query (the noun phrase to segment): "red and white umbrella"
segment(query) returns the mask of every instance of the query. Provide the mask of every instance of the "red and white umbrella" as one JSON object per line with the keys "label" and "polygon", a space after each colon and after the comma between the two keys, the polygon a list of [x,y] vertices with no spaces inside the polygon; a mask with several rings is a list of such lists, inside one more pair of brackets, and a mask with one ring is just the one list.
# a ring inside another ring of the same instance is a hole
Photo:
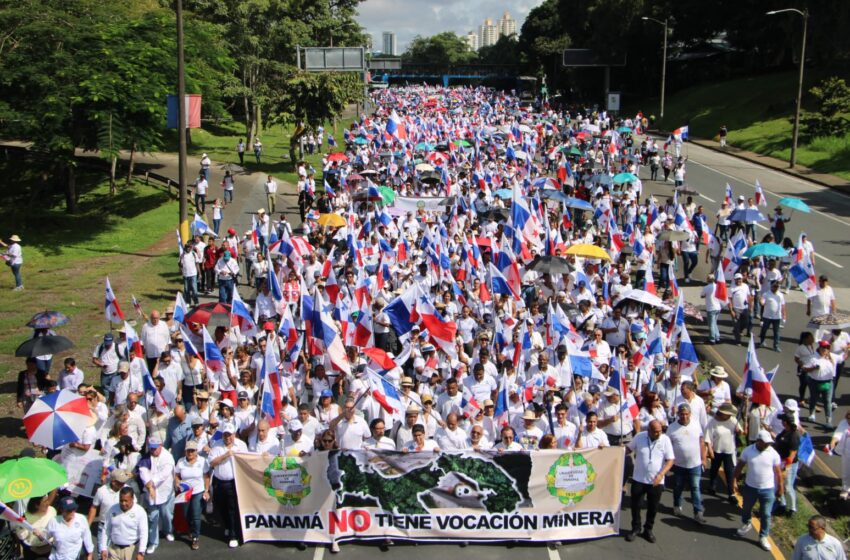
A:
{"label": "red and white umbrella", "polygon": [[42,446],[54,450],[67,443],[79,441],[83,431],[91,424],[91,414],[86,398],[68,390],[62,390],[42,396],[33,404],[23,419],[24,425],[29,441],[36,445]]}

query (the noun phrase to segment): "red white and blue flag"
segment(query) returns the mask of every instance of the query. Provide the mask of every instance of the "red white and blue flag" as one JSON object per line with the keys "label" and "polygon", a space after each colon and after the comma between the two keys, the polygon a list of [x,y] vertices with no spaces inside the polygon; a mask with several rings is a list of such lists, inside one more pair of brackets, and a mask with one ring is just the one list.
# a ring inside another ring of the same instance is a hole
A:
{"label": "red white and blue flag", "polygon": [[193,491],[192,487],[189,483],[185,482],[181,482],[178,487],[176,495],[174,499],[174,504],[179,504],[188,503],[192,497]]}
{"label": "red white and blue flag", "polygon": [[113,291],[108,277],[105,278],[105,316],[108,321],[117,323],[125,321],[125,317],[122,311],[115,295]]}
{"label": "red white and blue flag", "polygon": [[212,371],[218,373],[222,371],[224,367],[224,359],[220,349],[211,337],[205,326],[201,326],[203,343],[204,361],[207,368]]}

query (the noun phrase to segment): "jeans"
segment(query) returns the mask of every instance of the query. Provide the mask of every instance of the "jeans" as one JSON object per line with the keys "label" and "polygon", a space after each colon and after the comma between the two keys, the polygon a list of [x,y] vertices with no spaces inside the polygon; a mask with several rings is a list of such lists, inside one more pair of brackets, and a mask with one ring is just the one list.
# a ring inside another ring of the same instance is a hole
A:
{"label": "jeans", "polygon": [[756,489],[745,484],[741,491],[743,496],[742,515],[742,523],[745,525],[751,522],[752,514],[752,510],[758,500],[759,501],[761,529],[758,537],[768,537],[770,532],[772,507],[775,500],[775,488]]}
{"label": "jeans", "polygon": [[641,521],[640,502],[642,497],[646,495],[647,505],[647,509],[646,522],[643,526],[646,530],[651,531],[653,527],[659,503],[664,490],[664,484],[656,486],[639,482],[632,480],[631,485],[631,501],[632,531],[637,532],[641,531]]}
{"label": "jeans", "polygon": [[784,487],[785,493],[779,500],[780,504],[793,512],[795,512],[797,508],[797,504],[795,486],[799,465],[799,462],[795,462],[788,466],[787,466],[784,472]]}
{"label": "jeans", "polygon": [[206,194],[201,194],[195,193],[194,198],[194,202],[197,210],[202,214],[205,212],[205,202]]}
{"label": "jeans", "polygon": [[684,251],[681,253],[683,262],[684,274],[685,279],[689,279],[691,274],[696,267],[698,263],[698,252],[686,252]]}
{"label": "jeans", "polygon": [[233,201],[233,190],[231,189],[225,189],[223,199],[225,204],[234,202]]}
{"label": "jeans", "polygon": [[779,335],[781,320],[779,319],[771,319],[763,318],[759,336],[760,336],[759,346],[763,345],[769,327],[773,329],[773,349],[779,349]]}
{"label": "jeans", "polygon": [[191,538],[199,538],[201,533],[202,507],[202,493],[193,494],[188,502],[184,504],[184,513],[190,530]]}
{"label": "jeans", "polygon": [[745,225],[745,237],[748,237],[751,241],[755,242],[756,237],[755,228],[755,224],[749,224],[749,223]]}
{"label": "jeans", "polygon": [[733,496],[732,485],[732,479],[734,471],[734,455],[730,453],[719,453],[715,452],[714,457],[711,459],[709,477],[709,488],[714,489],[714,483],[717,478],[718,473],[721,466],[723,467],[728,496]]}
{"label": "jeans", "polygon": [[709,340],[715,342],[719,342],[720,338],[719,330],[717,322],[720,311],[707,311],[708,320],[709,328]]}
{"label": "jeans", "polygon": [[823,381],[816,380],[809,378],[808,382],[809,388],[809,412],[810,416],[815,415],[815,410],[818,400],[820,400],[825,412],[828,424],[831,424],[832,418],[832,410],[831,406],[832,398],[832,389],[833,385],[831,380]]}
{"label": "jeans", "polygon": [[185,302],[189,305],[198,305],[199,303],[197,284],[197,276],[183,277],[184,283],[184,296]]}
{"label": "jeans", "polygon": [[717,230],[717,236],[721,241],[725,242],[729,240],[729,235],[730,225],[719,225],[718,223]]}
{"label": "jeans", "polygon": [[667,263],[660,263],[659,278],[657,288],[662,289],[666,289],[669,284],[669,274],[670,268]]}
{"label": "jeans", "polygon": [[23,286],[22,279],[20,272],[22,265],[18,264],[13,264],[15,265],[10,265],[14,277],[15,283],[15,287],[18,288]]}
{"label": "jeans", "polygon": [[254,153],[257,165],[261,163],[261,154],[262,154],[261,150],[255,150]]}
{"label": "jeans", "polygon": [[223,279],[219,278],[218,282],[219,286],[219,302],[224,303],[230,303],[232,299],[233,292],[234,286],[234,279],[232,278]]}
{"label": "jeans", "polygon": [[703,511],[701,500],[700,485],[700,478],[702,470],[702,465],[690,468],[679,467],[674,465],[672,469],[674,476],[674,482],[673,497],[674,507],[681,507],[682,503],[682,496],[686,484],[689,484],[695,514]]}
{"label": "jeans", "polygon": [[148,504],[149,533],[148,540],[148,546],[158,546],[159,542],[159,534],[161,529],[166,534],[173,534],[172,524],[174,507],[174,497],[173,493],[166,503],[157,505]]}
{"label": "jeans", "polygon": [[217,237],[219,235],[221,220],[219,219],[213,219],[213,230]]}

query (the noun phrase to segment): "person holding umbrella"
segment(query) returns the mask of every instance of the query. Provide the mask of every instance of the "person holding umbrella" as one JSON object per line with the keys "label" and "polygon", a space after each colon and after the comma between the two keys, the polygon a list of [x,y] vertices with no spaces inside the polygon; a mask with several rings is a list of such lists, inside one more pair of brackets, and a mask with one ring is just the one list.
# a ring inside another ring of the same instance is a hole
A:
{"label": "person holding umbrella", "polygon": [[34,531],[21,525],[15,527],[14,532],[22,546],[24,560],[33,560],[39,558],[46,558],[50,552],[51,548],[45,537],[44,531],[48,525],[57,515],[55,508],[50,505],[54,502],[56,495],[56,489],[43,496],[30,497],[26,507],[25,520],[33,527]]}

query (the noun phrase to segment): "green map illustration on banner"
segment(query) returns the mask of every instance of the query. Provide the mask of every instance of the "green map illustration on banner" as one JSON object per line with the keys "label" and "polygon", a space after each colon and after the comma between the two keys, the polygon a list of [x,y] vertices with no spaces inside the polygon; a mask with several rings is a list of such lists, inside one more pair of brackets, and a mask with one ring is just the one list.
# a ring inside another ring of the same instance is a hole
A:
{"label": "green map illustration on banner", "polygon": [[359,499],[360,505],[372,506],[400,514],[420,514],[439,508],[464,508],[483,509],[490,513],[515,512],[524,499],[513,477],[497,463],[480,456],[449,454],[429,455],[423,454],[371,455],[365,465],[353,454],[340,452],[329,463],[329,480],[339,482],[335,486],[340,504],[351,498]]}

